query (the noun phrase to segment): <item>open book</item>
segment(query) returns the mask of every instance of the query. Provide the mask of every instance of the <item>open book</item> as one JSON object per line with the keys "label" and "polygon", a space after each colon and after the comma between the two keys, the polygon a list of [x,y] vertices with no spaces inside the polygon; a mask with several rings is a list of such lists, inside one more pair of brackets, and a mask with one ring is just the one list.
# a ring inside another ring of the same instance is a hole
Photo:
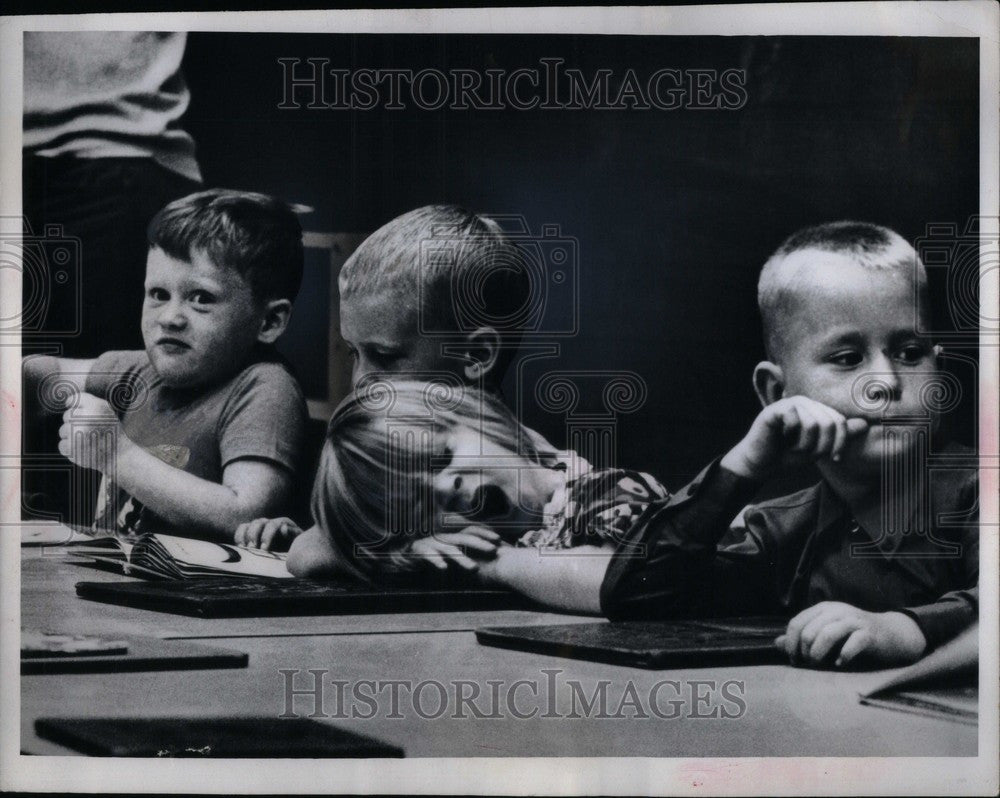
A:
{"label": "open book", "polygon": [[208,576],[259,576],[291,579],[285,563],[287,554],[162,534],[145,534],[132,539],[99,533],[94,535],[58,524],[27,525],[22,528],[22,545],[64,547],[65,555],[112,567],[128,575],[151,579],[177,579]]}

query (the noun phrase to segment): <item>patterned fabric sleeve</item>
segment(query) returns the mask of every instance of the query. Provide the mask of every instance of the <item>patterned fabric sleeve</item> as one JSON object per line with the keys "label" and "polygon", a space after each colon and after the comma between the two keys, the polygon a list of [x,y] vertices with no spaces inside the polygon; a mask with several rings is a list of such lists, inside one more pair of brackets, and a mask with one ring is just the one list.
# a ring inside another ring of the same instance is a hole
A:
{"label": "patterned fabric sleeve", "polygon": [[546,517],[544,527],[528,532],[518,542],[518,546],[542,548],[568,548],[588,544],[595,545],[622,540],[651,502],[669,498],[669,492],[651,475],[641,472],[619,469],[601,469],[586,473],[566,484],[565,501]]}

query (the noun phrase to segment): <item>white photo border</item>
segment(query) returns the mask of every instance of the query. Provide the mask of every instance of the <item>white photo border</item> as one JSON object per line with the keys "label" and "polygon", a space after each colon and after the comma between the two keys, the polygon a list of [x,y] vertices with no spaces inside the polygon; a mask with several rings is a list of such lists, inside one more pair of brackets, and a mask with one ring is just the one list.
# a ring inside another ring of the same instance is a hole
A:
{"label": "white photo border", "polygon": [[[0,612],[2,624],[0,704],[0,778],[4,790],[39,791],[265,793],[363,792],[404,793],[502,792],[513,794],[952,794],[997,793],[998,708],[998,510],[1000,469],[987,467],[981,474],[982,553],[981,632],[979,756],[959,759],[870,758],[586,759],[419,759],[395,761],[293,760],[122,760],[79,757],[39,757],[19,755],[20,685],[17,646],[20,612],[19,544],[13,535],[0,535]],[[141,30],[289,32],[641,34],[645,36],[760,35],[978,37],[980,42],[980,215],[998,217],[998,186],[999,6],[984,2],[893,2],[613,8],[533,8],[237,12],[11,17],[0,19],[0,142],[0,216],[21,216],[22,33],[27,30]],[[981,333],[980,406],[980,452],[997,463],[1000,374],[996,336]],[[0,442],[4,455],[19,452],[20,362],[16,345],[0,349],[0,379],[3,385]],[[19,486],[15,470],[0,470],[1,522],[17,522]],[[0,270],[0,316],[7,318],[20,309],[20,278],[14,269]],[[1000,319],[998,270],[983,274],[981,319]]]}

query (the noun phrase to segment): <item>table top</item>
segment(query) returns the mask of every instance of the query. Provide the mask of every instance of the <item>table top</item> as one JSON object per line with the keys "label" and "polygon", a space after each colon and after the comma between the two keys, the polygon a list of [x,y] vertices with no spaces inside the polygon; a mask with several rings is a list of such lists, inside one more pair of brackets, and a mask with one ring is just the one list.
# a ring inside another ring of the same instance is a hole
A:
{"label": "table top", "polygon": [[126,579],[69,563],[50,550],[22,550],[21,628],[94,635],[133,635],[192,640],[249,654],[249,666],[243,669],[23,676],[21,680],[21,748],[32,755],[74,753],[35,736],[34,721],[45,716],[100,717],[307,716],[399,745],[410,756],[976,756],[977,728],[859,704],[858,697],[886,679],[890,672],[840,673],[779,666],[725,667],[652,671],[479,646],[472,630],[485,626],[604,621],[528,610],[345,616],[201,619],[86,601],[75,596],[75,582]]}

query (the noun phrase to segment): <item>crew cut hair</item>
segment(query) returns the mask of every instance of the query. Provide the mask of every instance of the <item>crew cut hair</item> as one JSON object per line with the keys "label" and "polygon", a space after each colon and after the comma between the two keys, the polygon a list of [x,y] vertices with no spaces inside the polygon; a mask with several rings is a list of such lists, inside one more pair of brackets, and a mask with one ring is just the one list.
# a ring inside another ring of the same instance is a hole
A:
{"label": "crew cut hair", "polygon": [[499,331],[504,343],[495,372],[501,376],[521,338],[531,323],[531,310],[532,272],[526,251],[514,244],[495,220],[454,205],[440,204],[419,207],[393,219],[367,237],[341,268],[338,287],[342,300],[357,295],[384,294],[415,303],[411,309],[418,313],[420,334],[444,335],[468,333],[485,326]]}
{"label": "crew cut hair", "polygon": [[785,346],[795,296],[802,278],[801,270],[786,269],[787,257],[798,251],[815,250],[846,255],[858,265],[872,271],[898,274],[914,282],[918,311],[925,312],[927,299],[927,278],[925,269],[913,247],[901,236],[890,228],[872,223],[845,220],[819,224],[801,229],[789,236],[770,257],[762,268],[758,284],[758,300],[767,354],[771,360],[778,360]]}

